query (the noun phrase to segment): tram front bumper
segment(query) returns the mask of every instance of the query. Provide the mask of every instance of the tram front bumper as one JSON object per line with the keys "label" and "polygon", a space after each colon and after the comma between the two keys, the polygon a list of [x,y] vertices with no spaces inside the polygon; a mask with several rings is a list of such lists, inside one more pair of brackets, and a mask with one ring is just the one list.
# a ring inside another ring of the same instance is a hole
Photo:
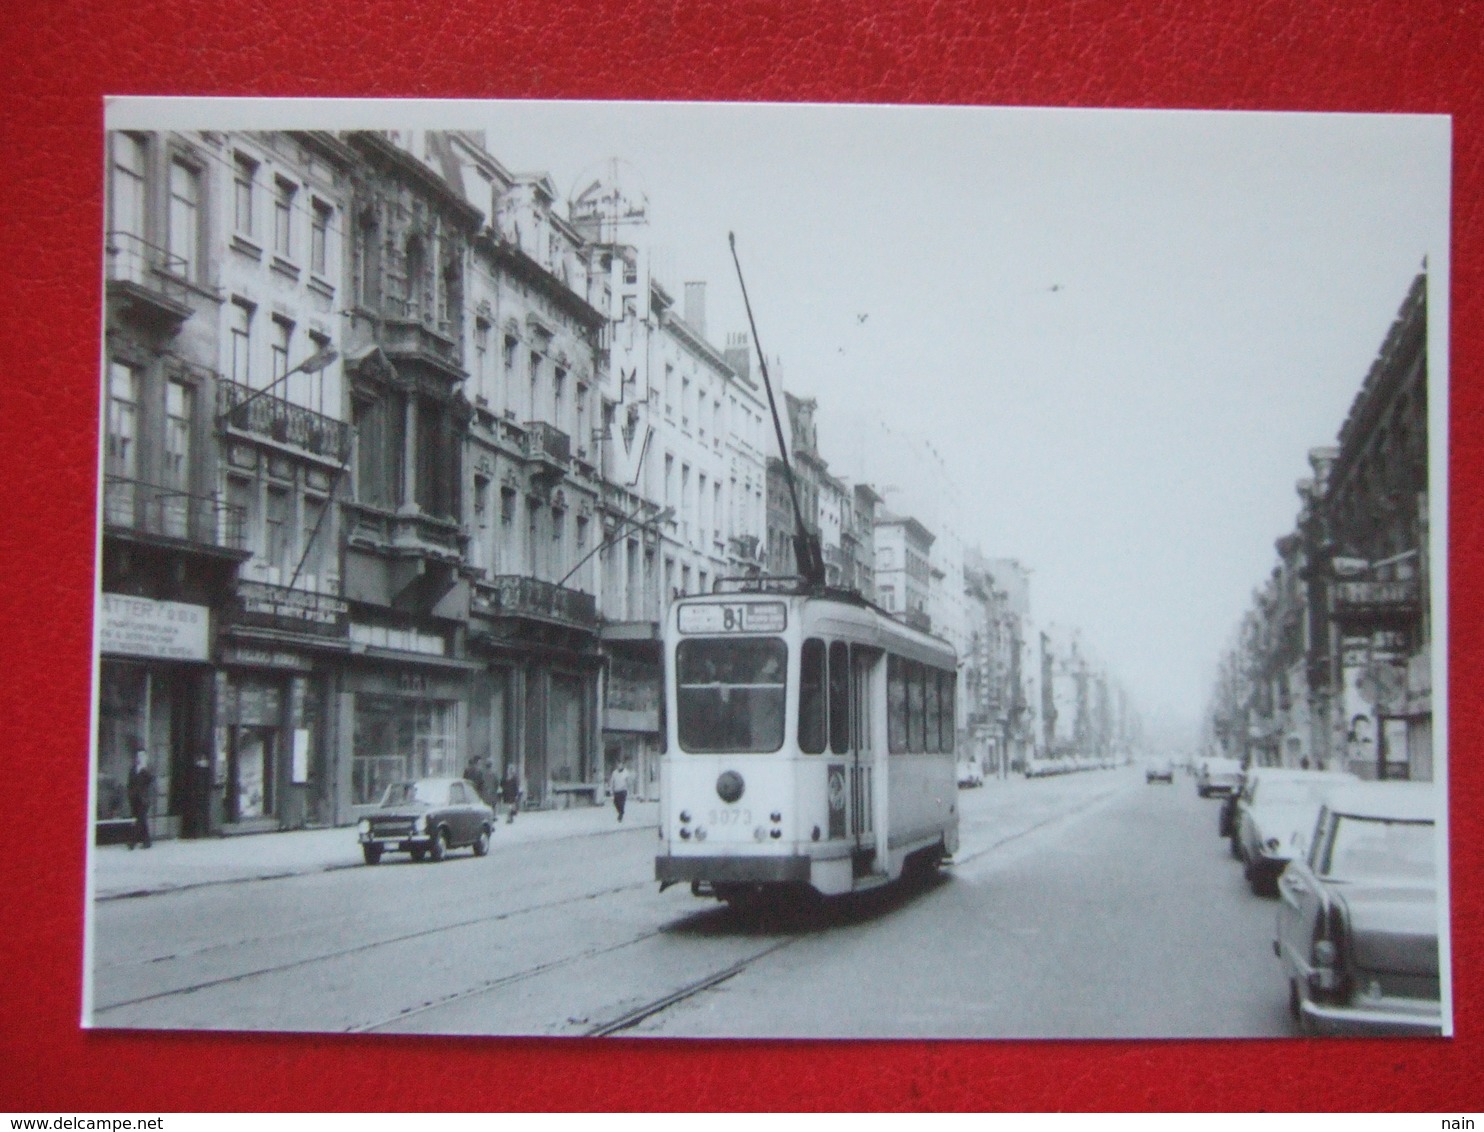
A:
{"label": "tram front bumper", "polygon": [[655,858],[655,879],[665,885],[683,882],[726,883],[808,883],[811,876],[811,859],[806,856],[665,856]]}

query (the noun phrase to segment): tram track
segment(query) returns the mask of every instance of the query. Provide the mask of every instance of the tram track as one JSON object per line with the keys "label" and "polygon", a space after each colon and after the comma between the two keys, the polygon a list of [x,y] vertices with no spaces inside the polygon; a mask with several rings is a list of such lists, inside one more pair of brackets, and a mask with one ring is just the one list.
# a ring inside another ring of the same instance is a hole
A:
{"label": "tram track", "polygon": [[[315,965],[435,936],[446,932],[502,922],[596,899],[648,887],[649,881],[630,883],[487,915],[470,917],[297,958],[199,981],[92,1007],[94,1016],[129,1007],[304,969]],[[220,944],[188,954],[193,956],[240,945],[244,941],[235,941],[229,944]],[[175,956],[146,959],[147,965],[167,962]]]}

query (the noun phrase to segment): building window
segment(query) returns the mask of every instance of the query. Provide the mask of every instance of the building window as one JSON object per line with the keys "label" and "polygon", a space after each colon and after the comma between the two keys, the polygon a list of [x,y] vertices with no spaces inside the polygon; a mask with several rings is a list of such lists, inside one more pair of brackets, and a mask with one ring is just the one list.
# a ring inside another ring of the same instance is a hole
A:
{"label": "building window", "polygon": [[539,386],[542,357],[540,353],[532,351],[529,357],[530,368],[529,372],[530,380],[529,400],[528,405],[530,419],[534,420],[538,418],[538,403]]}
{"label": "building window", "polygon": [[476,392],[487,397],[488,366],[489,324],[483,317],[475,320],[474,336]]}
{"label": "building window", "polygon": [[244,386],[250,385],[251,329],[253,308],[242,300],[234,298],[228,308],[230,338],[229,379]]}
{"label": "building window", "polygon": [[190,481],[191,437],[194,412],[195,392],[193,386],[171,379],[166,387],[165,480],[167,486],[183,490],[188,488]]}
{"label": "building window", "polygon": [[109,369],[107,420],[107,446],[109,474],[129,479],[138,479],[138,449],[137,445],[138,425],[139,375],[137,370],[123,363],[112,362]]}
{"label": "building window", "polygon": [[169,250],[176,259],[172,266],[185,279],[193,281],[197,278],[200,228],[200,177],[198,171],[180,159],[171,162],[169,214]]}
{"label": "building window", "polygon": [[323,529],[326,515],[325,500],[318,497],[306,495],[303,500],[301,550],[303,561],[298,582],[310,590],[327,590],[326,566],[330,560],[327,552],[330,540],[328,530]]}
{"label": "building window", "polygon": [[559,430],[565,425],[564,410],[566,371],[558,366],[554,372],[553,395],[553,407],[552,422]]}
{"label": "building window", "polygon": [[265,517],[265,558],[272,572],[270,576],[276,584],[287,584],[289,571],[293,566],[290,560],[291,524],[291,500],[288,488],[270,485],[267,490]]}
{"label": "building window", "polygon": [[239,234],[251,238],[254,234],[254,202],[255,182],[258,166],[257,162],[242,154],[236,154],[234,158],[235,177],[234,194],[234,217],[235,229]]}
{"label": "building window", "polygon": [[[278,382],[285,378],[289,371],[289,356],[294,326],[293,322],[276,314],[272,319],[273,331],[271,350],[271,377],[273,382]],[[279,395],[288,399],[288,390],[279,390]]]}
{"label": "building window", "polygon": [[297,188],[290,182],[280,179],[276,183],[274,206],[274,252],[285,259],[292,259],[293,250],[292,237],[292,217]]}
{"label": "building window", "polygon": [[121,133],[113,137],[113,163],[110,206],[113,230],[143,238],[145,230],[145,193],[146,143],[144,139],[133,134]]}
{"label": "building window", "polygon": [[312,202],[311,254],[311,271],[322,277],[329,276],[329,236],[333,215],[333,208],[326,202],[317,199]]}

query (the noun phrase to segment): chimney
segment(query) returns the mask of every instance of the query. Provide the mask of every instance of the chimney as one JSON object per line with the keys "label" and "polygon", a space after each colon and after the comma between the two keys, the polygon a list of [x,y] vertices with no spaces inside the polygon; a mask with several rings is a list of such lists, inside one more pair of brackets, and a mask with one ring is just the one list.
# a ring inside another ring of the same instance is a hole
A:
{"label": "chimney", "polygon": [[685,321],[703,340],[706,335],[705,300],[706,282],[685,282],[684,308],[683,315]]}
{"label": "chimney", "polygon": [[750,366],[751,350],[748,336],[744,333],[728,333],[723,357],[728,366],[744,380],[750,380]]}

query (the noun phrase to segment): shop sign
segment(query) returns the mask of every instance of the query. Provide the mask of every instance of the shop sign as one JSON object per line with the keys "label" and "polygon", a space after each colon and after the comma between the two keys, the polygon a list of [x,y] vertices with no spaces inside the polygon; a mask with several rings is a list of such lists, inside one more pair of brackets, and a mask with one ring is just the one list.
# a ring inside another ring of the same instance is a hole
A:
{"label": "shop sign", "polygon": [[221,664],[250,667],[289,668],[302,671],[309,671],[310,665],[304,658],[295,653],[283,650],[242,646],[228,646],[221,649]]}
{"label": "shop sign", "polygon": [[234,622],[318,636],[342,637],[348,634],[348,604],[336,596],[255,582],[240,582],[235,599]]}
{"label": "shop sign", "polygon": [[1337,582],[1335,586],[1335,600],[1338,605],[1377,608],[1405,608],[1415,605],[1418,600],[1418,582],[1413,580],[1383,581]]}
{"label": "shop sign", "polygon": [[205,661],[209,658],[208,645],[209,610],[204,606],[103,593],[99,629],[100,651],[104,653],[173,660]]}

